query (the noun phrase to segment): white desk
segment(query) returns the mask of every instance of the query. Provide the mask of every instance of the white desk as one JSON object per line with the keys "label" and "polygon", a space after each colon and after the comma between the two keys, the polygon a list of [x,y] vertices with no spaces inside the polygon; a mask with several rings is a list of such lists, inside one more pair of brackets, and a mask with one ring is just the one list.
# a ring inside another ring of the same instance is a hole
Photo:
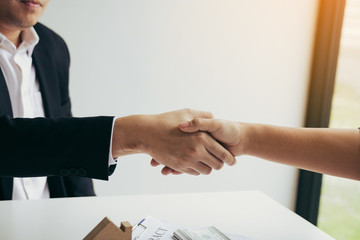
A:
{"label": "white desk", "polygon": [[213,225],[225,232],[231,232],[250,237],[256,240],[313,240],[334,240],[329,236],[291,211],[276,202],[262,193],[255,191],[241,191],[239,192],[204,193],[123,196],[115,197],[75,198],[25,201],[0,201],[0,239],[8,240],[47,239],[58,240],[69,239],[82,239],[103,217],[108,216],[117,226],[122,221],[128,221],[133,225],[148,215],[174,223],[192,226],[206,226]]}

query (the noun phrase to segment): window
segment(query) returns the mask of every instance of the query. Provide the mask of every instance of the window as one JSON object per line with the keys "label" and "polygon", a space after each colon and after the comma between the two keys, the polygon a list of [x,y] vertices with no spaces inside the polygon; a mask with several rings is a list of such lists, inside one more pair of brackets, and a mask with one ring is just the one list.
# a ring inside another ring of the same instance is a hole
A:
{"label": "window", "polygon": [[[342,31],[335,86],[331,110],[330,123],[330,128],[356,128],[360,127],[360,0],[347,0],[346,5]],[[360,182],[324,175],[322,184],[319,213],[318,218],[318,226],[323,230],[338,240],[347,239],[347,240],[360,239]]]}

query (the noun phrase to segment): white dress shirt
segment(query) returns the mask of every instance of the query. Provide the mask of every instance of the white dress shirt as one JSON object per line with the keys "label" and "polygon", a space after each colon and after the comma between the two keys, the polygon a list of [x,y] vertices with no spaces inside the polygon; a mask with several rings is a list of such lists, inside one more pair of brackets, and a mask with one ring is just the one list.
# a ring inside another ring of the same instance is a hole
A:
{"label": "white dress shirt", "polygon": [[[32,63],[32,58],[31,56],[35,46],[39,41],[39,37],[34,29],[35,28],[29,28],[21,32],[22,42],[18,48],[9,40],[5,36],[0,33],[0,66],[4,76],[9,92],[14,118],[25,118],[44,117],[44,111],[41,93],[38,82],[36,79],[35,69]],[[50,196],[46,177],[34,177],[30,178],[14,178],[13,192],[12,197],[13,200],[26,199],[40,199],[49,198]],[[111,145],[110,143],[109,160],[109,165],[114,164],[116,162],[111,155]]]}
{"label": "white dress shirt", "polygon": [[[14,118],[25,118],[44,117],[44,112],[41,93],[38,82],[36,81],[35,70],[32,63],[32,58],[31,56],[34,48],[38,42],[39,38],[34,29],[30,28],[25,30],[21,33],[22,43],[18,48],[10,41],[5,36],[0,33],[0,64],[9,92]],[[35,178],[14,178],[13,192],[12,197],[14,200],[23,199],[32,199],[49,198],[50,195],[46,179],[46,177],[37,177]]]}

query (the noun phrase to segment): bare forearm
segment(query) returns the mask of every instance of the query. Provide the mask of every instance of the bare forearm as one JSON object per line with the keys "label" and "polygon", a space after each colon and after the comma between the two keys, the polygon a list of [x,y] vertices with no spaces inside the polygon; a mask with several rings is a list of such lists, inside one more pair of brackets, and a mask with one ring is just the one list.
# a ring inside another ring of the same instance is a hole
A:
{"label": "bare forearm", "polygon": [[360,180],[360,135],[357,129],[344,130],[336,129],[292,128],[255,124],[249,124],[239,123],[240,128],[246,131],[244,142],[245,146],[243,154],[251,155],[280,163],[291,165],[300,168],[337,176],[351,178]]}

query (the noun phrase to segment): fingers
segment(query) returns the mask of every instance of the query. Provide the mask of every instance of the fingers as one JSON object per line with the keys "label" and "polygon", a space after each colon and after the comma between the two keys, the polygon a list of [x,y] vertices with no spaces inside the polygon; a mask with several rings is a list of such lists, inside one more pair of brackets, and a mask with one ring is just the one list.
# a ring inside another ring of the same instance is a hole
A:
{"label": "fingers", "polygon": [[[209,175],[212,171],[213,167],[212,167],[207,163],[209,162],[203,163],[204,162],[199,162],[195,164],[197,165],[196,166],[192,168],[194,170],[200,174],[207,175]],[[219,165],[220,167],[221,168],[223,164],[221,163],[216,163],[217,168]],[[214,157],[214,161],[218,161],[215,159]],[[212,155],[211,158],[213,158]]]}
{"label": "fingers", "polygon": [[184,172],[177,171],[170,168],[166,166],[161,170],[161,173],[164,175],[170,175],[168,174],[179,175],[184,173],[188,173],[186,174],[197,176],[201,174],[206,175],[210,174],[212,170],[210,167],[202,163],[198,163],[202,165],[200,166],[198,166],[195,170],[191,168],[186,168],[188,169],[183,170]]}
{"label": "fingers", "polygon": [[161,172],[164,175],[174,174],[175,175],[179,175],[183,173],[185,173],[196,176],[201,174],[206,175],[210,174],[212,170],[213,169],[206,164],[202,162],[197,162],[194,166],[183,169],[183,172],[178,171],[171,168],[167,166],[164,166]]}
{"label": "fingers", "polygon": [[[178,175],[183,174],[183,172],[181,172],[174,170],[171,168],[167,166],[164,166],[162,170],[161,171],[162,174],[165,175],[173,174],[174,175]],[[189,168],[184,171],[185,174],[186,173],[192,175],[200,175],[200,173],[190,168]],[[211,168],[210,171],[211,173]],[[208,172],[208,169],[207,170]]]}
{"label": "fingers", "polygon": [[199,118],[195,118],[190,121],[184,122],[178,124],[179,129],[185,132],[194,132],[199,131],[214,132],[218,130],[221,126],[221,122],[219,120],[211,119]]}
{"label": "fingers", "polygon": [[[199,162],[195,165],[197,165],[194,170],[194,168],[188,168],[184,170],[184,172],[192,175],[197,175],[204,174],[206,175],[211,173],[212,170],[213,169],[206,164],[201,162]],[[161,171],[161,173],[164,175],[170,175],[168,174],[179,175],[183,173],[183,172],[177,171],[165,165]],[[160,165],[156,160],[152,159],[150,165],[151,163],[151,166],[155,167]],[[219,165],[218,163],[217,166],[223,166],[222,161]],[[213,161],[220,161],[215,158],[214,157]]]}
{"label": "fingers", "polygon": [[168,175],[172,173],[173,173],[174,170],[166,166],[162,168],[161,173],[164,175]]}
{"label": "fingers", "polygon": [[[184,173],[175,170],[169,167],[165,166],[164,166],[161,172],[164,175],[170,175],[168,174],[179,175]],[[151,159],[151,163],[150,161],[151,166],[156,167],[160,165],[160,163],[158,163],[155,159]]]}
{"label": "fingers", "polygon": [[[196,143],[198,147],[192,150],[186,155],[182,156],[182,160],[180,163],[178,158],[176,161],[173,156],[169,156],[172,161],[168,162],[159,159],[159,161],[152,159],[150,164],[154,167],[160,165],[160,162],[166,166],[161,171],[163,175],[176,174],[187,173],[193,175],[197,175],[202,174],[206,175],[211,173],[212,169],[219,170],[223,167],[224,163],[229,165],[233,165],[236,161],[233,155],[207,133],[203,132],[197,132],[190,135],[191,137],[188,141]],[[175,161],[177,163],[174,165]]]}
{"label": "fingers", "polygon": [[[219,162],[228,164],[230,166],[234,165],[236,162],[236,158],[227,150],[219,143],[216,141],[214,140],[209,143],[206,146],[207,151],[213,155],[215,159]],[[214,169],[219,170],[222,166],[218,169],[214,167],[213,166]]]}
{"label": "fingers", "polygon": [[236,132],[236,128],[231,127],[230,123],[226,122],[222,120],[214,119],[194,118],[193,120],[185,122],[178,124],[179,129],[185,132],[194,133],[198,131],[208,132],[217,140],[221,142],[225,145],[227,149],[225,149],[222,145],[217,142],[209,145],[208,146],[207,150],[211,153],[216,157],[230,166],[235,164],[236,160],[232,153],[226,150],[229,149],[229,143],[238,142],[237,135],[233,133]]}
{"label": "fingers", "polygon": [[[201,165],[197,164],[196,169],[197,170],[201,173],[206,175],[211,173],[211,169],[219,170],[223,167],[224,163],[223,161],[219,159],[206,149],[205,150],[207,153],[207,157],[199,163],[203,164]],[[207,166],[207,168],[202,167],[203,165]]]}
{"label": "fingers", "polygon": [[163,175],[170,175],[168,174],[179,175],[183,173],[178,171],[177,171],[170,168],[166,166],[164,167],[163,168],[161,172]]}
{"label": "fingers", "polygon": [[233,165],[236,161],[234,157],[231,153],[212,137],[207,133],[203,132],[198,132],[193,134],[198,137],[197,141],[201,143],[204,147],[207,154],[205,152],[202,156],[206,156],[202,162],[214,169],[218,170],[222,168],[224,163],[225,163],[229,165]]}
{"label": "fingers", "polygon": [[[150,155],[154,158],[151,162],[151,166],[157,166],[161,164],[165,166],[162,170],[163,175],[186,173],[194,175],[205,174],[210,174],[213,169],[219,170],[223,167],[224,163],[231,165],[236,161],[231,154],[206,131],[215,130],[221,127],[221,124],[208,118],[212,118],[212,113],[186,109],[184,110],[161,114],[154,117],[155,121],[151,128],[144,129],[146,130],[150,129],[149,139],[146,139],[150,146],[146,149]],[[191,134],[187,134],[175,127],[179,122],[187,119],[193,119],[192,121],[179,125],[180,128],[184,127],[186,132],[195,132]]]}
{"label": "fingers", "polygon": [[184,172],[190,175],[192,175],[196,176],[200,175],[200,173],[190,168],[189,168],[184,171]]}
{"label": "fingers", "polygon": [[156,161],[157,160],[152,159],[150,163],[151,166],[155,167],[160,165],[161,164]]}

